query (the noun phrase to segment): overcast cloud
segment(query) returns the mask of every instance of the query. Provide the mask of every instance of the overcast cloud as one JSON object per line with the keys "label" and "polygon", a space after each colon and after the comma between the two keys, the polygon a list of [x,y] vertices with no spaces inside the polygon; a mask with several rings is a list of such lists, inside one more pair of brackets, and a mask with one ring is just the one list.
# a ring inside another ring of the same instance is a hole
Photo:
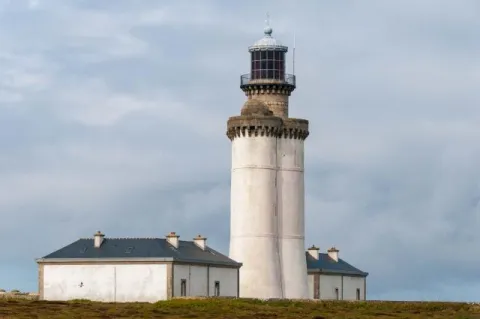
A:
{"label": "overcast cloud", "polygon": [[340,257],[368,273],[368,298],[377,299],[479,300],[480,282],[480,124],[480,2],[475,0],[341,1],[146,1],[0,0],[0,243],[0,289],[37,290],[37,273],[35,260],[79,238],[91,236],[99,228],[109,237],[162,237],[169,231],[177,231],[184,240],[200,233],[208,237],[210,245],[228,254],[229,218],[230,142],[225,135],[227,117],[238,114],[245,98],[239,87],[239,75],[249,72],[248,46],[261,37],[266,11],[270,12],[273,35],[291,47],[295,30],[297,43],[295,68],[298,85],[290,100],[291,116],[310,119],[311,133],[306,142],[306,189],[307,245],[316,244],[324,252],[333,245],[340,249]]}

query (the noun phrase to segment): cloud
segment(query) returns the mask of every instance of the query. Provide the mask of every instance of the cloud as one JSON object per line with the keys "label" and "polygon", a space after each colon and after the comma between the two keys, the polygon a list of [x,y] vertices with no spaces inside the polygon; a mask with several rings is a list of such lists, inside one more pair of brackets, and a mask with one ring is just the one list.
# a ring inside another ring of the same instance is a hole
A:
{"label": "cloud", "polygon": [[228,253],[229,217],[230,141],[224,136],[227,117],[238,114],[245,97],[238,87],[240,75],[249,71],[247,47],[261,36],[266,12],[270,12],[274,35],[290,47],[287,72],[292,72],[291,46],[296,32],[296,72],[298,86],[289,100],[291,116],[309,118],[311,133],[306,142],[306,191],[307,245],[316,244],[324,251],[335,244],[340,250],[340,257],[369,273],[369,298],[408,299],[475,299],[467,284],[477,286],[479,258],[474,254],[480,225],[480,177],[476,168],[480,159],[477,84],[480,80],[477,2],[422,1],[399,4],[373,1],[363,3],[306,1],[296,5],[290,1],[228,4],[216,0],[198,4],[116,1],[114,5],[103,1],[0,1],[0,150],[0,209],[3,218],[0,239],[16,238],[15,247],[6,248],[2,258],[3,288],[36,289],[35,259],[99,229],[109,236],[162,236],[173,229],[186,239],[200,234],[207,236],[212,246]]}
{"label": "cloud", "polygon": [[38,7],[40,5],[40,1],[38,0],[29,0],[28,2],[28,6],[30,9],[34,9]]}
{"label": "cloud", "polygon": [[0,78],[0,107],[4,106],[8,106],[25,100],[26,95],[34,94],[45,89],[51,80],[51,76],[48,67],[48,63],[42,60],[41,56],[31,54],[21,55],[16,55],[12,53],[0,53],[0,64],[4,66]]}

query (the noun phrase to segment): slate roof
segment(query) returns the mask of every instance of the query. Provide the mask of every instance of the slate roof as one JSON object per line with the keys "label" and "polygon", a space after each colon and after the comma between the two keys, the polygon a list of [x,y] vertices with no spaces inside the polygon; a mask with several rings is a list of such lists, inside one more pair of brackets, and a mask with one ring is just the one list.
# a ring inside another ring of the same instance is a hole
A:
{"label": "slate roof", "polygon": [[192,262],[208,264],[219,264],[240,267],[242,264],[235,261],[207,246],[204,251],[192,241],[184,241],[180,240],[178,249],[169,244],[166,239],[158,238],[104,238],[100,248],[94,248],[94,238],[87,238],[85,239],[80,239],[38,260],[45,262],[63,260],[73,261],[77,260],[108,259],[161,259],[184,262]]}
{"label": "slate roof", "polygon": [[314,259],[307,251],[306,255],[307,261],[307,268],[309,273],[312,272],[330,273],[335,274],[353,275],[366,277],[369,274],[360,270],[354,267],[348,263],[343,260],[339,258],[337,262],[331,258],[325,253],[320,253],[318,260]]}
{"label": "slate roof", "polygon": [[[104,259],[161,259],[184,262],[225,265],[239,268],[242,264],[235,261],[208,246],[203,250],[191,241],[185,241],[179,240],[179,245],[178,250],[169,244],[165,238],[104,238],[100,248],[94,248],[94,238],[85,238],[76,241],[39,259],[39,261],[45,262],[54,261],[66,261]],[[358,269],[341,259],[336,262],[325,253],[320,253],[317,261],[306,251],[307,268],[309,273],[315,272],[363,276],[368,276],[368,273]]]}

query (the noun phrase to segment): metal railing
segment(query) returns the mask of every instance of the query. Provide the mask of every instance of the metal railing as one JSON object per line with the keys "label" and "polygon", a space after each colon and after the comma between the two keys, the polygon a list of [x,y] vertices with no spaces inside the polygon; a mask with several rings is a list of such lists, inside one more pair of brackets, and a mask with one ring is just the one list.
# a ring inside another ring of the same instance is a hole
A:
{"label": "metal railing", "polygon": [[284,76],[279,78],[262,76],[261,77],[255,76],[253,79],[250,73],[248,74],[241,75],[240,82],[240,86],[242,87],[246,85],[252,84],[269,83],[274,83],[287,84],[295,87],[296,85],[296,79],[295,75],[291,74],[284,74]]}

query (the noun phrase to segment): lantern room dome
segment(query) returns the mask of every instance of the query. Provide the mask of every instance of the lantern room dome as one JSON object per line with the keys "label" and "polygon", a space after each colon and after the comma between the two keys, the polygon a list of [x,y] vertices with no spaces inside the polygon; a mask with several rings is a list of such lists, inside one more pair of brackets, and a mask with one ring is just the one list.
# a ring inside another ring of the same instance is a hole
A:
{"label": "lantern room dome", "polygon": [[264,50],[277,50],[286,52],[288,49],[287,47],[282,45],[283,44],[272,36],[273,30],[268,24],[267,24],[264,29],[264,37],[256,41],[253,45],[249,47],[249,51]]}

